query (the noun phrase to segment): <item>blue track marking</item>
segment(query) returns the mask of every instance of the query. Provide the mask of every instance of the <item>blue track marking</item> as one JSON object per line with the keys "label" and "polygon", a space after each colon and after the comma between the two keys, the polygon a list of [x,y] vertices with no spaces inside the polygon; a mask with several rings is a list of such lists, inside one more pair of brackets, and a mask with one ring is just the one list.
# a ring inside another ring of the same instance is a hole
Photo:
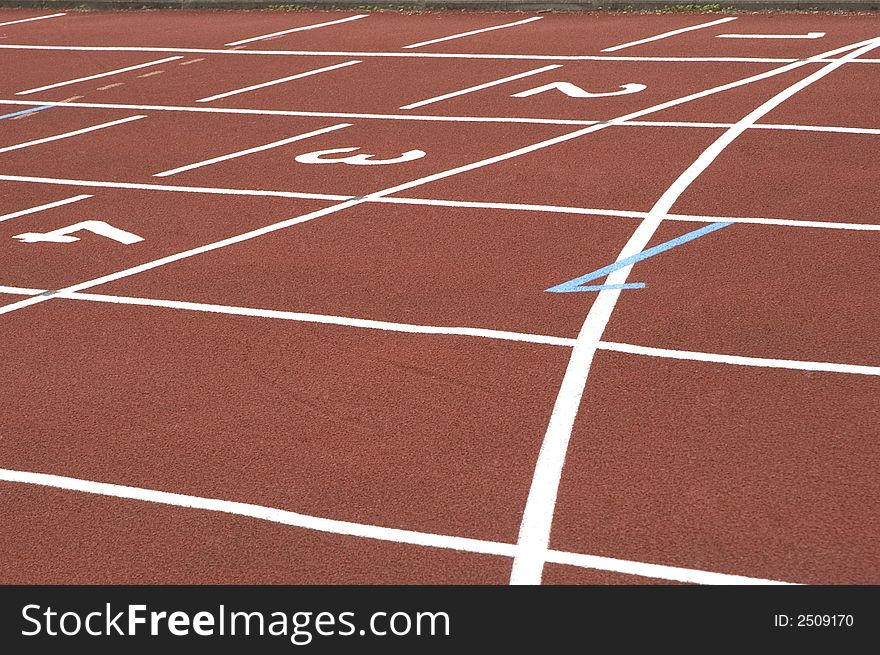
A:
{"label": "blue track marking", "polygon": [[50,105],[43,105],[27,109],[4,115],[0,115],[0,120],[14,117],[32,113],[52,108],[58,105],[48,104]]}
{"label": "blue track marking", "polygon": [[584,286],[585,283],[607,276],[617,270],[644,260],[732,224],[731,222],[716,222],[653,247],[582,276],[573,279],[545,290],[552,293],[566,293],[596,291],[616,289],[637,289],[646,287],[645,283],[634,283]]}

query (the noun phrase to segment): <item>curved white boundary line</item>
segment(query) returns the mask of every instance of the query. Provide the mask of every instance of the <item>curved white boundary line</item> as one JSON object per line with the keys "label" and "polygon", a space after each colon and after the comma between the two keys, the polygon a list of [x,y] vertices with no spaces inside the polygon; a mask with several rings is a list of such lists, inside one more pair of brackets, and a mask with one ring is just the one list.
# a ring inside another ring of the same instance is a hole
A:
{"label": "curved white boundary line", "polygon": [[[538,458],[520,529],[517,554],[512,567],[511,584],[540,584],[550,539],[558,492],[569,443],[594,356],[621,292],[618,288],[600,291],[587,316],[572,352],[551,416]],[[847,62],[880,46],[880,37],[847,47],[855,49],[841,59],[827,65],[777,94],[744,117],[712,143],[667,189],[622,249],[618,261],[643,251],[678,198],[722,152],[731,143],[759,119],[803,89],[828,75]],[[632,268],[631,264],[608,275],[606,285],[621,285],[625,283]],[[790,65],[789,69],[805,65],[807,61]]]}

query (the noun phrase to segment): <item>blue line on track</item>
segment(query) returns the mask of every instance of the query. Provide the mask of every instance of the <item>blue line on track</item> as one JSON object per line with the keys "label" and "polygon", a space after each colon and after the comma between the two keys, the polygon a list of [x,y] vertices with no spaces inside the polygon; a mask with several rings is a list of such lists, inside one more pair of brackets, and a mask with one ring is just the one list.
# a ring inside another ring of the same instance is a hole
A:
{"label": "blue line on track", "polygon": [[35,107],[0,116],[0,120],[14,117],[32,113],[52,108],[58,106],[53,104],[48,104]]}
{"label": "blue line on track", "polygon": [[582,286],[587,282],[609,275],[615,271],[631,265],[733,224],[729,222],[716,222],[653,247],[582,276],[557,285],[545,290],[552,293],[566,293],[609,290],[614,289],[629,289],[646,288],[646,283],[634,283],[588,286]]}

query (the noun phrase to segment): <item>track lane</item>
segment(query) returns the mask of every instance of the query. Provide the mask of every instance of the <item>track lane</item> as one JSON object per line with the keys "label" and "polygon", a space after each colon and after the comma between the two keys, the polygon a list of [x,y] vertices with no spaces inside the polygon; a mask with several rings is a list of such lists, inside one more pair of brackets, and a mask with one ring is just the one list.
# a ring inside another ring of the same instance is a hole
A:
{"label": "track lane", "polygon": [[562,479],[551,546],[625,558],[634,555],[654,562],[814,584],[870,584],[878,579],[877,517],[873,509],[880,495],[876,471],[880,454],[875,437],[877,380],[873,378],[717,366],[697,362],[635,361],[625,354],[599,352],[575,427]]}
{"label": "track lane", "polygon": [[10,388],[0,412],[0,428],[5,436],[0,461],[2,468],[42,472],[258,504],[312,515],[394,528],[513,542],[554,384],[566,355],[554,346],[500,342],[494,345],[465,337],[390,334],[168,310],[56,300],[7,316],[0,326],[9,354],[2,367]]}
{"label": "track lane", "polygon": [[6,563],[0,576],[2,584],[398,584],[502,584],[506,575],[507,559],[494,556],[360,539],[294,528],[249,518],[2,482],[0,486],[0,554]]}

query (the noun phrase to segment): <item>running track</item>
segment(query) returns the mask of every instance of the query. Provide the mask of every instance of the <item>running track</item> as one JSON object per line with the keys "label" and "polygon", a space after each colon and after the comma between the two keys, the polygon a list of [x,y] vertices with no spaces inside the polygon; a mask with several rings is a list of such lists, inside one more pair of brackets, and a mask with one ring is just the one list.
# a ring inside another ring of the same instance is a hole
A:
{"label": "running track", "polygon": [[880,302],[880,117],[880,18],[874,15],[692,15],[246,12],[50,13],[46,10],[0,10],[0,389],[0,554],[3,583],[873,583],[880,583]]}

